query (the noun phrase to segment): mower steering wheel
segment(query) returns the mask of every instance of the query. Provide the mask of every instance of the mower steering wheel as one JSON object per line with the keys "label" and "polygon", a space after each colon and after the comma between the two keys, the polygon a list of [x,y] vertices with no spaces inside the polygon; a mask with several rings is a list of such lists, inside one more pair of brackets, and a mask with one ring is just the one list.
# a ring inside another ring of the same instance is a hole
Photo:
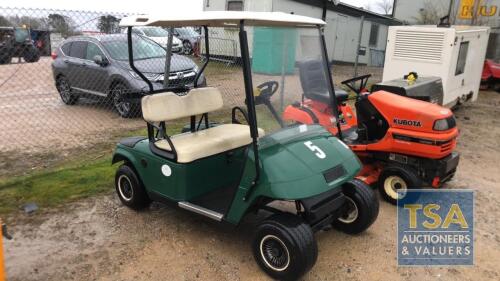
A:
{"label": "mower steering wheel", "polygon": [[261,84],[257,86],[258,91],[259,89],[258,95],[255,95],[255,100],[256,104],[262,104],[268,102],[273,95],[277,91],[279,87],[279,83],[276,81],[269,81]]}
{"label": "mower steering wheel", "polygon": [[[367,74],[342,81],[341,84],[345,85],[348,87],[357,94],[358,97],[366,87],[368,80],[371,76],[371,74]],[[359,85],[356,85],[356,81],[357,82],[360,81]]]}

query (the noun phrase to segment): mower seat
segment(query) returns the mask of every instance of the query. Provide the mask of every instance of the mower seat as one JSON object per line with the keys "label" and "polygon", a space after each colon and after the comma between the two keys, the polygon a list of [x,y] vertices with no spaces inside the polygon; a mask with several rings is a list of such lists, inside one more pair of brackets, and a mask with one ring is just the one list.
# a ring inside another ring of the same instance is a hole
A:
{"label": "mower seat", "polygon": [[[228,151],[248,145],[252,142],[249,126],[240,124],[222,124],[217,126],[194,132],[190,132],[174,135],[170,139],[174,147],[173,150],[166,139],[159,139],[154,142],[154,146],[159,149],[169,152],[175,151],[177,156],[177,163],[188,163],[196,160]],[[193,116],[210,112],[220,109],[223,105],[221,93],[217,88],[194,88],[184,96],[179,96],[171,92],[162,93],[143,97],[142,102],[142,110],[144,119],[148,122],[164,122],[185,117]],[[259,136],[263,136],[265,132],[259,128]]]}
{"label": "mower seat", "polygon": [[[312,59],[299,62],[298,64],[300,81],[305,97],[323,103],[330,104],[330,100],[328,88],[328,82],[325,75],[325,71],[323,61],[319,60]],[[335,95],[338,103],[344,103],[348,98],[348,94],[346,91],[339,89],[335,89]]]}
{"label": "mower seat", "polygon": [[[320,102],[328,104],[330,103],[330,99],[329,92],[327,91],[322,91],[318,90],[318,91],[313,89],[312,91],[305,92],[304,95],[306,98]],[[335,94],[337,101],[339,104],[344,102],[347,101],[348,97],[348,93],[346,91],[339,89],[335,89]]]}

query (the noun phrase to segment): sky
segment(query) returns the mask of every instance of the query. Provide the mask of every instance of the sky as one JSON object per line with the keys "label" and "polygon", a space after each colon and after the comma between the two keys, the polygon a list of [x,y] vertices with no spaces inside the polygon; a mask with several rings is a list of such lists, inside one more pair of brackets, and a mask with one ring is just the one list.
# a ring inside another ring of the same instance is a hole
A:
{"label": "sky", "polygon": [[[139,13],[156,13],[162,10],[168,11],[174,4],[176,11],[184,11],[202,10],[202,6],[203,0],[165,0],[161,1],[155,0],[136,0],[132,1],[128,0],[123,0],[119,1],[115,0],[84,0],[82,1],[74,0],[0,0],[0,7],[33,8],[61,9],[95,11]],[[354,6],[363,7],[370,5],[372,9],[375,8],[374,2],[375,3],[379,0],[342,0],[341,2],[347,3]]]}

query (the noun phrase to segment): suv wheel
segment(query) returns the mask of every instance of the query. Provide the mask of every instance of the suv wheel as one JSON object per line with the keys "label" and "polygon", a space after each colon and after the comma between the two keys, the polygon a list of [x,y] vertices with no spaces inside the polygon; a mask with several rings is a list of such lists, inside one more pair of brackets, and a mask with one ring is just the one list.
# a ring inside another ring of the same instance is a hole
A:
{"label": "suv wheel", "polygon": [[189,41],[185,40],[183,43],[183,52],[185,55],[189,55],[193,53],[192,45]]}
{"label": "suv wheel", "polygon": [[126,94],[130,91],[124,84],[118,84],[113,87],[111,91],[113,104],[114,107],[117,111],[120,116],[124,118],[129,118],[138,116],[139,112],[139,108],[138,105],[126,99]]}
{"label": "suv wheel", "polygon": [[71,88],[69,83],[65,77],[62,76],[57,79],[56,83],[56,87],[60,95],[61,99],[64,103],[68,105],[72,105],[76,103],[79,97],[72,92]]}

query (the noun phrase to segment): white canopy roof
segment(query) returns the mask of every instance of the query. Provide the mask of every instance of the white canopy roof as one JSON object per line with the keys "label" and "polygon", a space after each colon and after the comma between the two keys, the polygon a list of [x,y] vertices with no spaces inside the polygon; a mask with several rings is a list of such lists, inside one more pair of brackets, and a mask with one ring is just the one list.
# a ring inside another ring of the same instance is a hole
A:
{"label": "white canopy roof", "polygon": [[255,12],[223,11],[203,11],[201,12],[155,15],[141,15],[129,16],[122,19],[120,23],[121,27],[136,26],[163,26],[168,27],[197,26],[202,26],[219,27],[231,25],[237,25],[244,19],[245,25],[256,26],[272,26],[295,27],[325,25],[325,22],[320,19],[297,15],[289,14],[281,12]]}

